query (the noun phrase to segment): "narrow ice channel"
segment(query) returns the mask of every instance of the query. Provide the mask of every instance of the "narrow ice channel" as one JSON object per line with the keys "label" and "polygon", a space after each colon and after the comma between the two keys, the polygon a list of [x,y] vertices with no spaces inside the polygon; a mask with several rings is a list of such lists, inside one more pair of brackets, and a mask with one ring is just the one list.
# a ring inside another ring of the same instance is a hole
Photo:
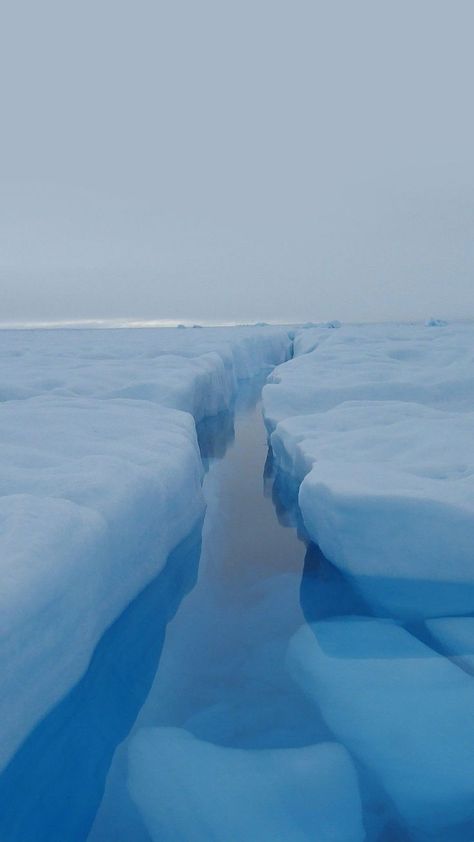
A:
{"label": "narrow ice channel", "polygon": [[[449,842],[472,842],[473,822],[466,818],[462,781],[471,748],[458,726],[474,700],[471,677],[416,638],[420,631],[377,619],[352,584],[309,542],[301,524],[292,480],[274,472],[261,414],[263,376],[240,385],[234,409],[199,424],[199,440],[205,468],[204,492],[207,506],[204,520],[171,555],[165,568],[105,633],[83,678],[57,707],[35,728],[0,777],[0,842],[263,842],[447,842],[445,822],[449,822]],[[442,774],[433,734],[460,756],[460,764]],[[435,811],[431,793],[438,792]]]}
{"label": "narrow ice channel", "polygon": [[200,739],[225,746],[254,749],[301,746],[327,738],[327,731],[296,684],[288,679],[284,658],[289,639],[304,621],[299,595],[306,548],[293,529],[284,528],[277,519],[269,488],[265,491],[266,436],[261,416],[260,396],[264,376],[240,385],[234,413],[224,413],[200,424],[200,444],[207,470],[204,486],[207,508],[201,536],[198,529],[174,552],[162,574],[135,600],[101,640],[88,672],[68,696],[36,728],[0,778],[0,797],[4,807],[0,817],[0,838],[11,842],[69,840],[141,842],[150,838],[130,794],[127,776],[129,746],[134,734],[149,726],[183,727]]}

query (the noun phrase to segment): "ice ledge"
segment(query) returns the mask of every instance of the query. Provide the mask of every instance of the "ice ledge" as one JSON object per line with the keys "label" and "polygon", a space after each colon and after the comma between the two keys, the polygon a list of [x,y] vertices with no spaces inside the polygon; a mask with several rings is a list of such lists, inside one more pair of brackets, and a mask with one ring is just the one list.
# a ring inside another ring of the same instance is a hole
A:
{"label": "ice ledge", "polygon": [[[473,326],[453,326],[439,332],[411,326],[388,327],[374,326],[326,331],[316,349],[277,368],[264,391],[264,412],[277,465],[300,482],[299,503],[307,531],[328,558],[353,579],[376,610],[403,616],[436,616],[474,611],[474,571],[472,561],[474,534],[474,332]],[[297,335],[294,349],[302,348]]]}
{"label": "ice ledge", "polygon": [[202,468],[194,421],[230,407],[238,380],[289,358],[292,340],[283,328],[188,331],[94,331],[5,333],[0,336],[0,430],[3,446],[0,458],[0,576],[0,665],[2,672],[2,693],[0,699],[0,767],[5,764],[31,729],[79,681],[102,634],[146,584],[161,570],[170,551],[189,533],[203,512]]}

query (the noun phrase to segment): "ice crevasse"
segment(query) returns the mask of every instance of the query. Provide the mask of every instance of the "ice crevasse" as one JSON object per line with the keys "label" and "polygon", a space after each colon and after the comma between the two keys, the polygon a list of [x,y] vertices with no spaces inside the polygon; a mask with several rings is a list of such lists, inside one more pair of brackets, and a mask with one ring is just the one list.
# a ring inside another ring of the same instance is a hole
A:
{"label": "ice crevasse", "polygon": [[0,660],[2,675],[0,702],[0,767],[5,765],[29,731],[84,673],[99,637],[140,590],[161,570],[170,551],[187,535],[203,513],[202,468],[194,422],[230,407],[238,380],[254,375],[265,366],[283,362],[292,351],[288,330],[268,327],[190,330],[122,330],[6,331],[0,332],[0,429],[2,444],[0,459]]}
{"label": "ice crevasse", "polygon": [[437,327],[408,325],[344,327],[337,331],[309,329],[296,334],[294,359],[276,368],[264,390],[264,412],[277,465],[300,482],[299,503],[307,531],[326,556],[356,583],[376,613],[387,613],[402,617],[431,617],[469,613],[474,610],[474,374],[474,326],[458,325]]}

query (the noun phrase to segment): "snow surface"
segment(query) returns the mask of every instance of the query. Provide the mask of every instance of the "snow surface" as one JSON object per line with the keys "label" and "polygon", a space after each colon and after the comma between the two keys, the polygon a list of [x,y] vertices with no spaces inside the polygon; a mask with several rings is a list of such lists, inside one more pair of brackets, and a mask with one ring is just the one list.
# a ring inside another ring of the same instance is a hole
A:
{"label": "snow surface", "polygon": [[289,666],[295,678],[322,713],[335,736],[371,771],[375,773],[404,821],[416,839],[468,839],[459,829],[467,825],[471,832],[474,819],[474,755],[471,736],[474,728],[474,683],[471,677],[392,621],[352,617],[327,620],[302,627],[292,640],[289,651]]}
{"label": "snow surface", "polygon": [[277,464],[300,482],[299,503],[307,531],[329,559],[353,578],[377,611],[388,611],[404,616],[434,616],[474,611],[474,436],[474,326],[460,325],[431,330],[419,325],[349,327],[334,331],[313,328],[296,334],[294,359],[275,369],[264,391],[264,411]]}
{"label": "snow surface", "polygon": [[470,324],[452,325],[439,330],[431,330],[424,326],[399,324],[395,325],[342,326],[338,331],[321,328],[302,330],[295,337],[295,358],[274,371],[264,391],[266,424],[272,431],[280,421],[291,416],[323,411],[349,400],[384,400],[411,401],[443,409],[459,410],[474,409],[474,326]]}
{"label": "snow surface", "polygon": [[288,331],[280,328],[211,328],[203,329],[81,330],[0,331],[0,401],[27,398],[45,393],[66,396],[87,396],[101,398],[122,397],[152,401],[192,413],[196,421],[227,409],[235,391],[237,381],[255,375],[266,365],[274,365],[285,360],[290,350]]}
{"label": "snow surface", "polygon": [[129,787],[153,840],[161,842],[207,842],[212,839],[221,842],[244,840],[259,842],[307,842],[316,838],[320,842],[361,842],[365,839],[356,773],[348,752],[337,743],[322,743],[301,748],[262,750],[246,750],[222,747],[196,739],[187,731],[175,728],[141,729],[131,741]]}
{"label": "snow surface", "polygon": [[142,588],[161,570],[171,549],[187,535],[203,513],[202,468],[194,421],[230,407],[238,380],[286,359],[292,346],[286,330],[273,328],[170,330],[0,331],[0,430],[3,446],[0,456],[0,561],[1,575],[0,608],[2,692],[0,696],[0,765],[4,765],[29,731],[81,676],[102,633]]}

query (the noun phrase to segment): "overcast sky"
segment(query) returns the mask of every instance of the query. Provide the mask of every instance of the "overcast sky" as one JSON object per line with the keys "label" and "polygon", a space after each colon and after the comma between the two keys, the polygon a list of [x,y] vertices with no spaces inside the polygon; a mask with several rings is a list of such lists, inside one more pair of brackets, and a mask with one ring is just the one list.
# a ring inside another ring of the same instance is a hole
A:
{"label": "overcast sky", "polygon": [[474,178],[473,157],[474,3],[470,0],[215,0],[75,0],[5,0],[0,23],[0,254],[1,320],[112,318],[219,320],[366,320],[474,316]]}

